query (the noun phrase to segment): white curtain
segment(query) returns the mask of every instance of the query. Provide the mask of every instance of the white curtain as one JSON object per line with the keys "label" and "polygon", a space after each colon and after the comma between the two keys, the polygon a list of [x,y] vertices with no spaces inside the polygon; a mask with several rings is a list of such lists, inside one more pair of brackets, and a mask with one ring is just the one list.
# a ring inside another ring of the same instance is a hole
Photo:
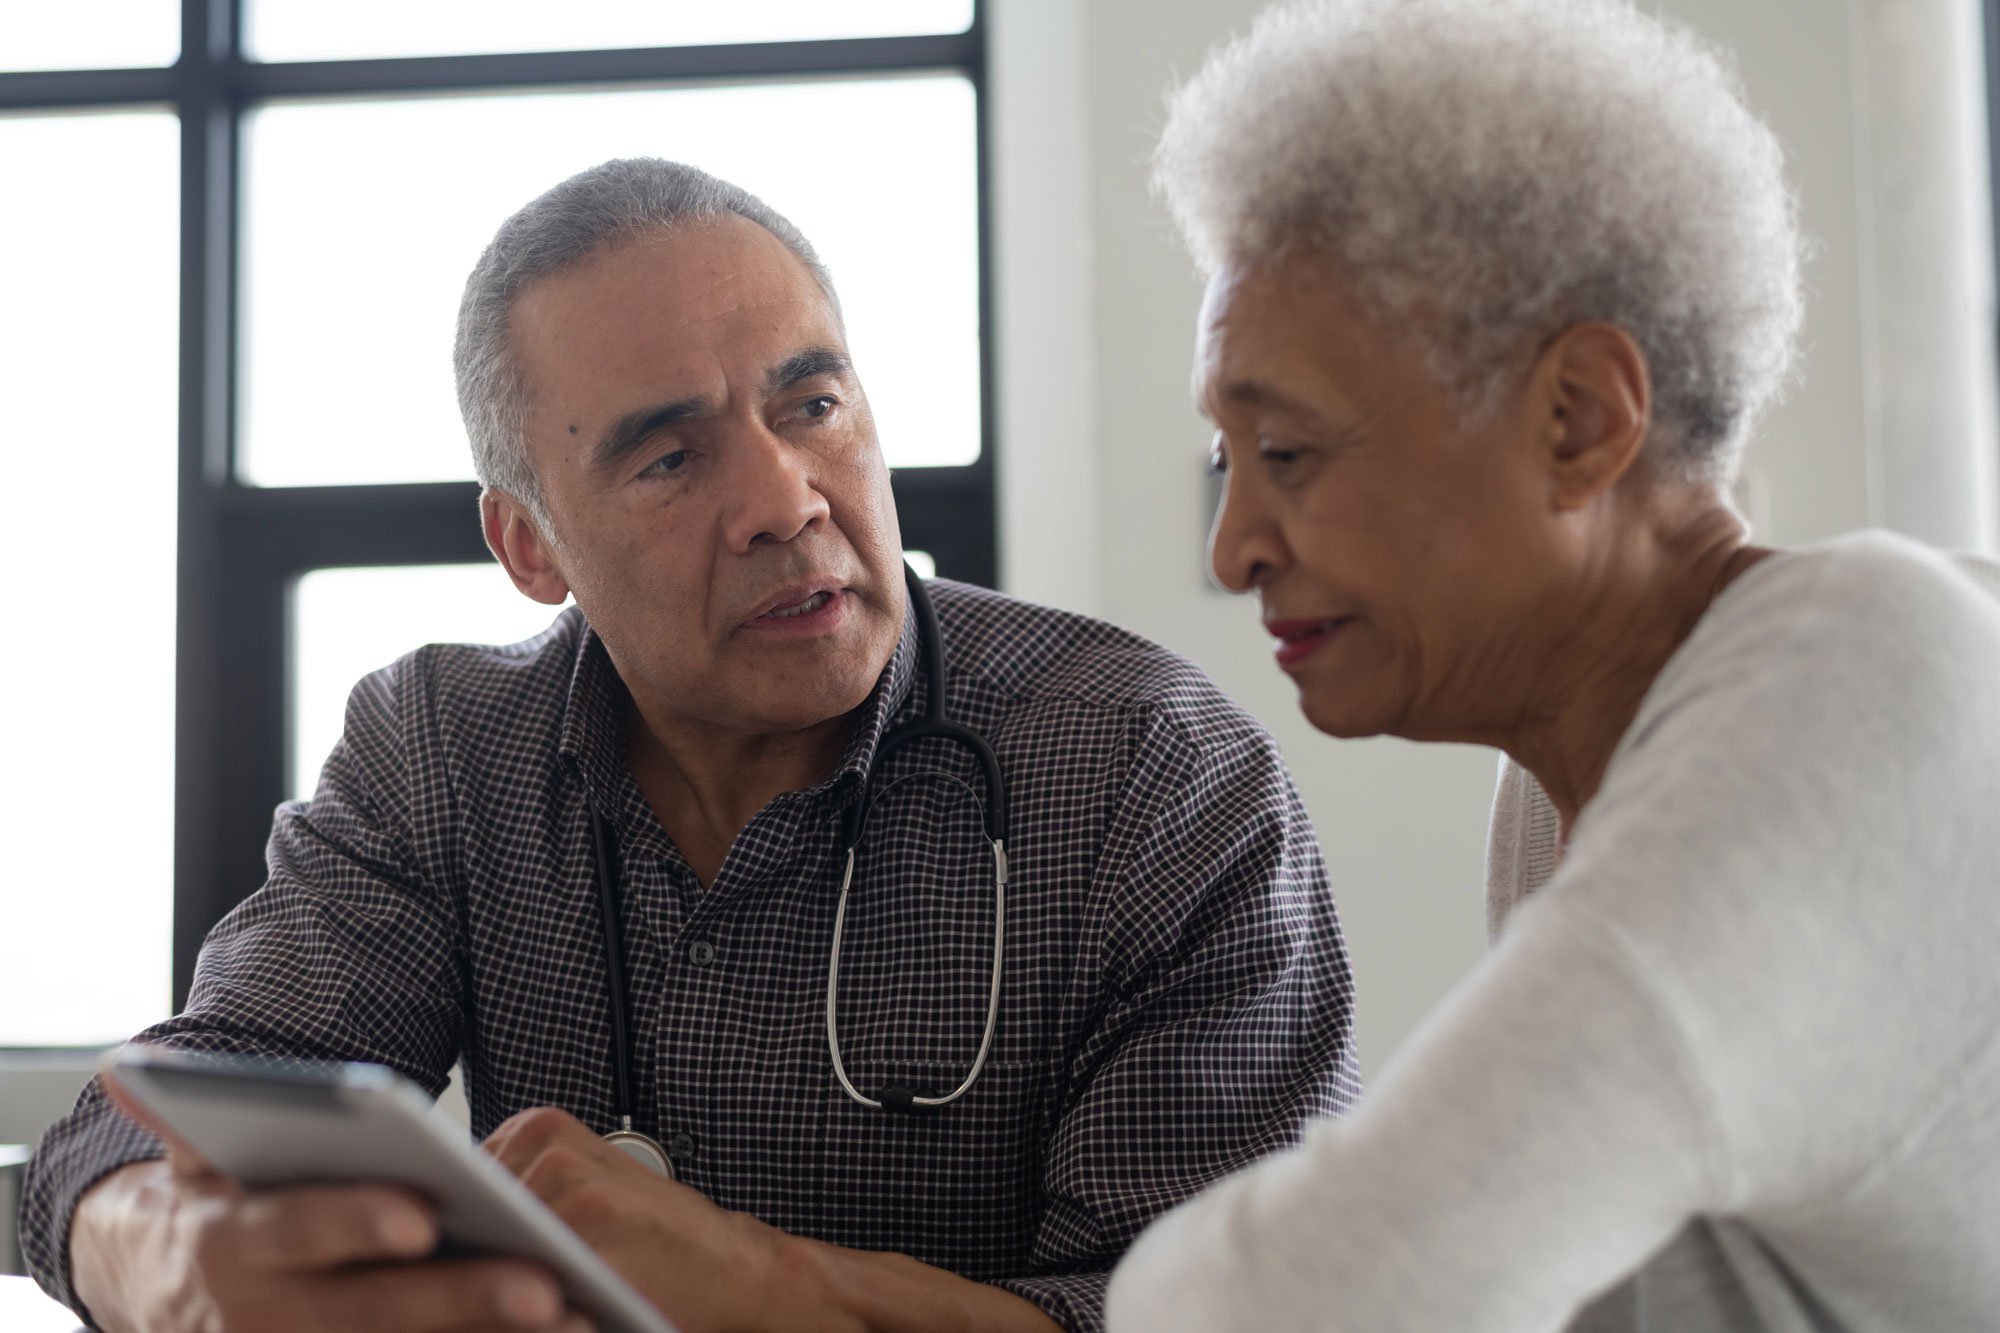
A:
{"label": "white curtain", "polygon": [[1996,436],[1994,256],[1981,7],[1976,0],[1852,0],[1858,176],[1871,520],[1945,547],[2000,550],[2000,437]]}

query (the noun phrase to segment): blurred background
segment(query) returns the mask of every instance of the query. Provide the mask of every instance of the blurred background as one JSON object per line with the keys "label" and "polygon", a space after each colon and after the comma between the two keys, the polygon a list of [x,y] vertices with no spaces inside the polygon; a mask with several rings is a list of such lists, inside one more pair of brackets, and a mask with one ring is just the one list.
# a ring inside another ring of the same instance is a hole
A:
{"label": "blurred background", "polygon": [[[1482,857],[1492,753],[1387,741],[1335,743],[1304,726],[1246,602],[1217,593],[1203,571],[1202,538],[1215,500],[1186,372],[1199,285],[1148,191],[1146,160],[1171,84],[1259,9],[1255,0],[764,0],[697,6],[637,0],[0,0],[0,432],[16,587],[0,660],[0,846],[0,1143],[32,1141],[81,1084],[93,1051],[173,1012],[212,921],[258,885],[272,805],[309,792],[355,678],[427,640],[514,641],[548,623],[484,555],[450,373],[452,323],[462,278],[503,216],[565,175],[616,154],[680,157],[747,186],[797,221],[832,267],[896,481],[907,544],[936,572],[1114,620],[1192,657],[1280,737],[1324,844],[1358,973],[1363,1067],[1375,1071],[1482,948]],[[1647,7],[1690,24],[1732,53],[1751,102],[1783,139],[1812,240],[1804,377],[1754,441],[1739,499],[1764,540],[1788,545],[1883,525],[1947,546],[1994,548],[2000,489],[1995,436],[1991,0],[1662,0]]]}

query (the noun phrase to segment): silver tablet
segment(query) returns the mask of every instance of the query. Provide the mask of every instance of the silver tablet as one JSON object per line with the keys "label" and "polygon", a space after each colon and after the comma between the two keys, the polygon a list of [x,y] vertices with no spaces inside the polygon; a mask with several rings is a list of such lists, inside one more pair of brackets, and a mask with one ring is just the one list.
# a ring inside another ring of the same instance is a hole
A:
{"label": "silver tablet", "polygon": [[557,1276],[573,1306],[592,1317],[604,1333],[676,1333],[672,1325],[505,1168],[432,1113],[424,1092],[385,1067],[367,1064],[283,1062],[253,1057],[202,1055],[132,1044],[108,1055],[102,1069],[222,1173],[249,1188],[335,1183],[383,1183],[405,1186],[435,1204],[445,1244],[452,1252],[519,1256],[539,1262]]}

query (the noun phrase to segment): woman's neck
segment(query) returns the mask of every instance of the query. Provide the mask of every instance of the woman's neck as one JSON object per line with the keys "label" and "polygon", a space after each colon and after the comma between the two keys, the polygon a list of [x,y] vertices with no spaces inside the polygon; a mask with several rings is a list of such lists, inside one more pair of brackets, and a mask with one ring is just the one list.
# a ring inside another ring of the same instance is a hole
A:
{"label": "woman's neck", "polygon": [[1657,677],[1725,587],[1772,551],[1751,545],[1742,519],[1718,499],[1686,512],[1656,517],[1652,524],[1637,524],[1582,591],[1570,611],[1576,630],[1523,693],[1525,705],[1497,740],[1501,748],[1536,777],[1557,810],[1565,844],[1579,812],[1595,796],[1615,751]]}

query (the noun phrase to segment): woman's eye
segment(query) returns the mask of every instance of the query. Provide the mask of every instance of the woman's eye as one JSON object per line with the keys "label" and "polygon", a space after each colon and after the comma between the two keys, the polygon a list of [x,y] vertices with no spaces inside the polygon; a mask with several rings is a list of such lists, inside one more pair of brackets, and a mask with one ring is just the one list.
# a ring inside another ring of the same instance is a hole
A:
{"label": "woman's eye", "polygon": [[1298,461],[1301,451],[1268,441],[1258,441],[1258,458],[1272,467],[1283,467]]}

